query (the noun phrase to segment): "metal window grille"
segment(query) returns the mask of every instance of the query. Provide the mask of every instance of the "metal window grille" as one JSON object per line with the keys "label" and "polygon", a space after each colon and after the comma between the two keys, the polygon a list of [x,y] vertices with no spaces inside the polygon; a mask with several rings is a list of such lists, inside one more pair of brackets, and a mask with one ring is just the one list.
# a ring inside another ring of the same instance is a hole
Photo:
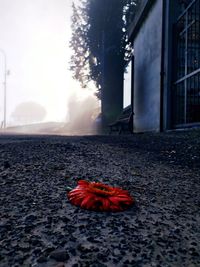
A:
{"label": "metal window grille", "polygon": [[173,102],[173,123],[175,127],[193,123],[200,123],[200,0],[186,1],[182,1],[178,2],[181,4],[180,7],[181,13],[175,25],[175,51],[174,58],[175,60],[174,69]]}

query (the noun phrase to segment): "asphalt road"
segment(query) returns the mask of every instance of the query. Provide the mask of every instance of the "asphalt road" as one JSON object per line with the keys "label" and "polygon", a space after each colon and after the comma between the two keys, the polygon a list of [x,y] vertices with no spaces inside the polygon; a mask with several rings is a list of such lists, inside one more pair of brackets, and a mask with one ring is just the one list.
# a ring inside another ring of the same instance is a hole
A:
{"label": "asphalt road", "polygon": [[[139,134],[123,136],[82,136],[70,137],[52,136],[0,135],[0,267],[21,266],[57,267],[66,266],[117,267],[134,266],[138,267],[157,266],[189,267],[200,266],[200,137],[200,130],[167,133],[163,134]],[[98,181],[128,190],[135,200],[135,204],[127,211],[116,213],[87,211],[71,205],[66,196],[67,186],[74,187],[81,178],[90,181]]]}

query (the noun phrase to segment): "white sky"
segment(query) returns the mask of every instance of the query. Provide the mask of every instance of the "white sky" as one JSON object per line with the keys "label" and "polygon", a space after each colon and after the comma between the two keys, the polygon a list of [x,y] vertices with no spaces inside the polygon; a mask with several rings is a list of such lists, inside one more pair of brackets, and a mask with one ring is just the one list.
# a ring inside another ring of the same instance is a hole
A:
{"label": "white sky", "polygon": [[124,74],[124,82],[123,87],[124,85],[123,89],[124,87],[123,94],[123,108],[124,108],[131,104],[131,80],[132,72],[131,74],[132,70],[132,62],[130,61],[126,69],[126,72]]}
{"label": "white sky", "polygon": [[[0,0],[0,48],[6,52],[7,58],[7,67],[10,71],[10,75],[7,78],[7,108],[8,116],[7,121],[10,121],[10,115],[17,105],[22,102],[33,101],[42,105],[47,111],[46,121],[64,121],[67,113],[67,98],[76,91],[80,96],[88,92],[79,88],[79,84],[71,79],[72,74],[69,70],[70,49],[68,48],[71,32],[70,26],[71,8],[72,0]],[[2,53],[0,53],[0,122],[3,117],[3,74],[4,70]]]}

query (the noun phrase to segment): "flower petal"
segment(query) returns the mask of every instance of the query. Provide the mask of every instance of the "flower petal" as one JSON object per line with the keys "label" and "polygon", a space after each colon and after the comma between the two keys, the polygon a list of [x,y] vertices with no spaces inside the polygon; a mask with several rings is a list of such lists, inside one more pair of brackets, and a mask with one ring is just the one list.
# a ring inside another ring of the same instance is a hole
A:
{"label": "flower petal", "polygon": [[110,211],[115,212],[124,210],[134,203],[133,199],[129,194],[127,190],[124,190],[120,188],[115,188],[101,183],[91,182],[91,183],[87,181],[83,180],[79,180],[76,188],[70,191],[67,195],[69,200],[73,205],[80,206],[85,209],[100,211]]}

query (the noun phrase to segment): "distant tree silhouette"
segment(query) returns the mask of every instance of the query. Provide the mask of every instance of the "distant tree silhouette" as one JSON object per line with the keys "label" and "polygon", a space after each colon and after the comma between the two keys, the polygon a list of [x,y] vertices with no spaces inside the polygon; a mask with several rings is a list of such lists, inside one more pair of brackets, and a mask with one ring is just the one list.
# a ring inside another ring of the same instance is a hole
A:
{"label": "distant tree silhouette", "polygon": [[11,116],[15,123],[22,124],[26,124],[38,122],[42,121],[45,118],[46,112],[45,108],[39,104],[35,102],[31,102],[25,102],[18,105],[12,113]]}

